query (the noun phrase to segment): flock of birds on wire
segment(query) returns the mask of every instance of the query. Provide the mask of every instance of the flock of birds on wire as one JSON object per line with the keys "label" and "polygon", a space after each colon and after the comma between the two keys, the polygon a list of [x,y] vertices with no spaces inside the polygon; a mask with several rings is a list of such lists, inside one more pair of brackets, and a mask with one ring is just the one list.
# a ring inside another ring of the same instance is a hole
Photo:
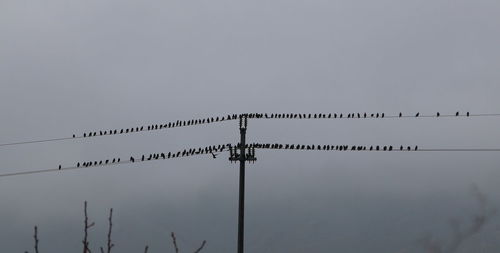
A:
{"label": "flock of birds on wire", "polygon": [[[341,113],[318,113],[314,114],[310,113],[308,114],[286,113],[277,114],[259,113],[235,114],[230,114],[226,116],[220,116],[189,120],[179,120],[163,124],[156,124],[145,126],[117,129],[104,130],[87,132],[83,133],[84,134],[78,138],[83,138],[99,136],[122,134],[165,129],[170,128],[198,125],[232,120],[236,120],[240,118],[259,119],[341,119],[345,118],[350,119],[375,118],[418,117],[422,116],[419,112],[411,116],[404,116],[401,112],[396,116],[388,116],[384,113],[368,113],[349,113],[345,114]],[[460,114],[460,112],[456,112],[454,116],[465,116],[469,117],[471,113]],[[438,112],[432,117],[452,116],[454,115],[444,115]],[[77,134],[73,134],[73,138],[77,138]]]}
{"label": "flock of birds on wire", "polygon": [[[199,155],[206,155],[210,154],[215,159],[219,153],[227,151],[231,152],[231,157],[237,159],[229,159],[233,162],[238,159],[239,156],[238,151],[241,147],[239,143],[237,145],[227,144],[216,145],[204,147],[185,149],[181,151],[164,153],[152,153],[140,156],[132,156],[127,160],[121,160],[121,158],[114,158],[110,159],[78,162],[74,168],[80,168],[93,167],[124,163],[129,163],[169,159]],[[272,149],[295,150],[307,150],[330,151],[413,151],[417,151],[419,146],[401,146],[398,148],[391,146],[384,146],[340,145],[317,145],[311,144],[307,145],[303,144],[290,144],[253,143],[245,145],[245,150],[248,150],[247,157],[255,157],[255,149]],[[59,170],[63,169],[62,165],[59,165]]]}

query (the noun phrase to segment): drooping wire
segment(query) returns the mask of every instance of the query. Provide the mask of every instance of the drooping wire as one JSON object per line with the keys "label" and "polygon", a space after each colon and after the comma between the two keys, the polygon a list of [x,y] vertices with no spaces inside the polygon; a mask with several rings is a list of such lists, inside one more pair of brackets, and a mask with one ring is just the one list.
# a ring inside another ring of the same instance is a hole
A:
{"label": "drooping wire", "polygon": [[61,141],[66,140],[87,138],[136,133],[150,131],[164,130],[172,128],[187,127],[197,125],[202,125],[225,121],[236,120],[244,116],[250,119],[394,119],[398,118],[402,119],[415,118],[439,118],[462,117],[500,117],[500,113],[485,113],[473,114],[468,112],[464,113],[457,112],[454,114],[422,114],[418,113],[412,114],[404,114],[402,113],[391,115],[384,113],[366,113],[361,113],[256,113],[230,114],[222,116],[211,117],[187,120],[178,120],[160,124],[155,124],[132,127],[128,128],[112,129],[88,131],[81,134],[75,134],[71,137],[67,137],[37,140],[21,141],[6,143],[0,143],[0,147],[37,143]]}
{"label": "drooping wire", "polygon": [[[59,168],[35,170],[0,174],[0,177],[7,177],[34,174],[71,170],[102,167],[118,165],[162,160],[187,157],[199,155],[208,155],[226,152],[230,152],[232,148],[239,148],[239,144],[234,145],[228,144],[223,144],[194,149],[185,149],[181,151],[165,153],[158,153],[132,157],[123,160],[118,158],[108,159],[108,163],[106,160],[97,160],[78,162],[76,166],[63,167],[59,164]],[[500,148],[420,148],[417,146],[402,146],[396,147],[389,145],[382,146],[378,145],[367,146],[355,145],[332,145],[302,144],[256,143],[246,144],[246,148],[281,150],[306,151],[332,151],[345,152],[349,151],[354,152],[378,152],[382,153],[389,152],[500,152]],[[85,162],[89,165],[84,165]]]}
{"label": "drooping wire", "polygon": [[59,168],[46,169],[0,174],[0,177],[8,177],[22,175],[37,174],[51,172],[71,170],[102,167],[127,164],[170,159],[179,158],[190,157],[198,155],[210,155],[229,151],[231,144],[221,144],[217,145],[208,146],[201,148],[196,148],[186,149],[179,151],[163,153],[154,153],[127,158],[128,159],[115,158],[100,160],[89,160],[75,163],[75,165],[66,167],[59,165]]}

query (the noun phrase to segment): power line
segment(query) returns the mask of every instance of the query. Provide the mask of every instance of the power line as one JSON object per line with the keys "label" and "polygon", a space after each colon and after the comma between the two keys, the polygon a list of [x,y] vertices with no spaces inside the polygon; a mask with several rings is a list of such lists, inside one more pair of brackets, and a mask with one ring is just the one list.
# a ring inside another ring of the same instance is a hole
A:
{"label": "power line", "polygon": [[[304,144],[272,144],[252,143],[245,146],[249,148],[262,149],[282,150],[285,151],[289,150],[296,151],[326,151],[349,152],[375,152],[379,153],[394,152],[500,152],[500,148],[419,148],[414,146],[404,146],[401,151],[401,146],[389,150],[391,146],[378,146],[378,151],[376,146],[342,145],[326,145]],[[99,164],[99,162],[106,160],[92,161],[92,165],[84,166],[82,161],[79,166],[73,166],[49,169],[45,169],[10,173],[0,174],[0,177],[7,177],[34,174],[81,169],[92,168],[121,165],[125,164],[146,162],[164,160],[169,159],[189,157],[197,155],[206,155],[229,152],[231,147],[239,147],[239,144],[233,146],[230,144],[224,144],[220,145],[210,146],[196,149],[197,151],[201,149],[204,152],[187,152],[192,149],[185,149],[182,151],[170,152],[170,154],[176,154],[169,157],[166,154],[164,159],[160,156],[153,156],[148,160],[150,153],[143,161],[141,156],[139,156],[132,161],[130,159],[122,160],[118,162],[112,162]],[[318,146],[322,147],[318,150]],[[369,147],[373,147],[372,151]],[[96,161],[98,164],[94,165]],[[186,151],[183,156],[184,151]]]}
{"label": "power line", "polygon": [[180,120],[174,121],[162,124],[155,124],[137,127],[115,129],[105,130],[99,130],[89,131],[77,136],[75,133],[72,137],[68,137],[45,139],[24,141],[5,143],[0,144],[0,147],[18,145],[38,143],[59,141],[66,140],[99,137],[117,135],[128,134],[151,131],[164,130],[172,128],[186,127],[190,126],[208,124],[225,121],[236,120],[239,115],[233,114],[234,115],[208,117],[202,119]]}
{"label": "power line", "polygon": [[[220,153],[229,151],[230,144],[223,144],[219,145],[214,145],[201,148],[193,149],[185,149],[180,151],[164,153],[165,155],[163,158],[161,155],[162,153],[158,153],[139,156],[132,156],[128,159],[112,158],[115,160],[108,159],[109,162],[106,163],[106,160],[95,160],[84,162],[78,162],[76,166],[62,167],[61,165],[57,168],[26,171],[0,174],[0,177],[7,177],[24,175],[46,173],[51,172],[72,170],[81,169],[103,167],[120,165],[134,163],[138,163],[162,160],[189,157],[197,155],[207,155]],[[84,165],[84,163],[88,163],[90,165]],[[196,150],[193,152],[191,151]]]}
{"label": "power line", "polygon": [[259,143],[253,143],[248,145],[257,149],[289,150],[306,151],[348,151],[363,152],[361,151],[370,152],[500,152],[500,148],[420,148],[417,146],[407,146],[401,145],[397,146],[389,145],[333,145],[328,144],[324,145],[314,144],[295,144],[265,143],[267,144]]}
{"label": "power line", "polygon": [[402,119],[415,118],[435,118],[466,117],[500,117],[500,113],[488,113],[472,114],[468,112],[461,114],[458,112],[454,114],[428,114],[426,115],[418,113],[414,114],[406,114],[400,113],[396,115],[390,115],[383,113],[301,113],[256,113],[234,114],[230,114],[223,116],[218,116],[187,120],[179,120],[161,124],[155,124],[139,126],[128,128],[88,131],[80,135],[74,135],[70,137],[23,141],[0,144],[0,147],[28,144],[60,141],[74,139],[90,138],[115,135],[128,134],[150,131],[164,130],[166,129],[208,124],[226,121],[235,120],[245,115],[250,119],[394,119],[398,118]]}

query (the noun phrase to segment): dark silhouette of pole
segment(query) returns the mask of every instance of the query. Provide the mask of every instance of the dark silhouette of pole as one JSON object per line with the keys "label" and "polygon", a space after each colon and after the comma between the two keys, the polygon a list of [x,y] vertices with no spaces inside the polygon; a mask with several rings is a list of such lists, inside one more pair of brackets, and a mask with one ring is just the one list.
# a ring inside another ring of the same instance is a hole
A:
{"label": "dark silhouette of pole", "polygon": [[232,162],[240,162],[239,181],[239,194],[238,217],[238,238],[237,253],[244,253],[244,217],[245,195],[245,165],[246,161],[256,161],[254,148],[248,148],[248,153],[246,153],[246,141],[247,119],[247,115],[242,115],[240,118],[240,142],[238,146],[230,150],[231,154],[229,160]]}
{"label": "dark silhouette of pole", "polygon": [[246,134],[247,119],[245,116],[244,123],[242,118],[240,122],[245,124],[240,124],[240,155],[239,160],[240,164],[239,179],[239,205],[238,226],[238,253],[244,253],[244,211],[245,199],[244,201],[245,195],[245,156]]}

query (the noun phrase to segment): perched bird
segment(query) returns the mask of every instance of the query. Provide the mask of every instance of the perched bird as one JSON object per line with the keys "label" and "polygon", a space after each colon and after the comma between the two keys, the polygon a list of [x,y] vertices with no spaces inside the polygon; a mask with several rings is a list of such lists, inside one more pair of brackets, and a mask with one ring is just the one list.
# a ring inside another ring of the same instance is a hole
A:
{"label": "perched bird", "polygon": [[80,163],[78,161],[77,166],[77,168],[80,167]]}
{"label": "perched bird", "polygon": [[400,117],[402,117],[402,113],[400,111],[399,116]]}
{"label": "perched bird", "polygon": [[469,111],[468,113],[467,111],[467,117],[471,116],[470,115]]}
{"label": "perched bird", "polygon": [[419,112],[417,112],[417,115],[416,113],[415,117],[419,117]]}
{"label": "perched bird", "polygon": [[130,162],[134,163],[133,162],[136,160],[132,157],[130,157]]}
{"label": "perched bird", "polygon": [[60,164],[58,168],[60,171],[62,167]]}
{"label": "perched bird", "polygon": [[436,117],[439,117],[440,115],[439,111],[438,113],[437,111]]}
{"label": "perched bird", "polygon": [[73,136],[74,139],[76,137],[74,133]]}
{"label": "perched bird", "polygon": [[459,116],[459,112],[456,112],[455,116]]}

